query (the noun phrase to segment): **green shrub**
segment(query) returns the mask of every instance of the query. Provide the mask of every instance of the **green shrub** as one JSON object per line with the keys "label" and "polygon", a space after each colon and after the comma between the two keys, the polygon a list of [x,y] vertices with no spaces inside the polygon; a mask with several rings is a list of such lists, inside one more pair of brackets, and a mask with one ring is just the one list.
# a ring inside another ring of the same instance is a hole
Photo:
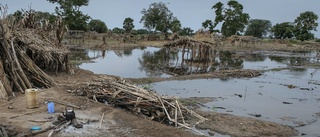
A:
{"label": "green shrub", "polygon": [[293,44],[297,44],[298,42],[298,40],[293,39],[289,39],[289,43]]}
{"label": "green shrub", "polygon": [[320,39],[316,39],[315,42],[320,42]]}

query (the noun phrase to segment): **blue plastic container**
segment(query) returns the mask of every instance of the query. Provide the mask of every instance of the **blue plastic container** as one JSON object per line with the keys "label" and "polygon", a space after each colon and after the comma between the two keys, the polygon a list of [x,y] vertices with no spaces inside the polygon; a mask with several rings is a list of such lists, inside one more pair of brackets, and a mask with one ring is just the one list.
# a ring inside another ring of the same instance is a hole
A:
{"label": "blue plastic container", "polygon": [[54,102],[48,102],[48,113],[50,114],[54,113],[55,109],[54,111]]}

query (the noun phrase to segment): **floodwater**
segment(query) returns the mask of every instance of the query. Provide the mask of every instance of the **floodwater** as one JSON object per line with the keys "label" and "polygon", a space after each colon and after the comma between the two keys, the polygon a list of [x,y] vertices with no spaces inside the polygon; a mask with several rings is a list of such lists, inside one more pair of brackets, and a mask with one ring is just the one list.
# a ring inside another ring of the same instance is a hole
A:
{"label": "floodwater", "polygon": [[[251,69],[268,70],[261,76],[253,78],[208,79],[187,80],[175,81],[166,81],[153,83],[149,86],[160,94],[165,95],[176,96],[181,98],[194,97],[214,97],[215,101],[204,104],[204,109],[210,111],[225,113],[271,121],[292,126],[300,132],[312,136],[316,136],[320,135],[320,96],[320,73],[317,68],[307,67],[301,67],[302,65],[319,63],[319,59],[316,52],[297,53],[275,52],[258,52],[251,54],[243,53],[223,52],[211,51],[203,58],[193,55],[189,52],[183,53],[184,50],[180,50],[170,51],[153,47],[149,47],[144,49],[135,49],[127,51],[115,51],[111,50],[103,51],[88,50],[88,55],[93,62],[80,64],[79,68],[91,70],[95,73],[115,75],[127,78],[162,77],[170,77],[173,75],[186,75],[196,73],[205,73],[216,70],[237,69]],[[249,114],[257,114],[262,117],[255,117]]]}

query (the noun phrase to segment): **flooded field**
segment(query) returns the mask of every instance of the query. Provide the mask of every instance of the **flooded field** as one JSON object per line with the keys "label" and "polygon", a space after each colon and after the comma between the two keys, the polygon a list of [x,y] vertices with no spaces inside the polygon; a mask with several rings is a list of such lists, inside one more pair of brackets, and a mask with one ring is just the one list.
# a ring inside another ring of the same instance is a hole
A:
{"label": "flooded field", "polygon": [[108,50],[104,51],[88,50],[86,52],[93,62],[79,64],[80,68],[89,70],[95,73],[114,75],[120,76],[126,78],[137,78],[160,77],[165,78],[180,75],[186,75],[204,73],[220,70],[245,69],[255,69],[264,71],[262,76],[251,78],[239,78],[207,79],[164,81],[151,84],[147,86],[164,95],[176,96],[180,98],[201,97],[211,97],[212,101],[202,104],[203,110],[225,113],[271,121],[292,126],[300,132],[312,136],[320,135],[319,126],[320,128],[320,86],[319,57],[317,57],[317,52],[291,53],[285,52],[271,52],[237,53],[225,51],[208,51],[205,57],[195,54],[190,51],[178,49],[170,50],[151,47],[146,48],[127,50]]}

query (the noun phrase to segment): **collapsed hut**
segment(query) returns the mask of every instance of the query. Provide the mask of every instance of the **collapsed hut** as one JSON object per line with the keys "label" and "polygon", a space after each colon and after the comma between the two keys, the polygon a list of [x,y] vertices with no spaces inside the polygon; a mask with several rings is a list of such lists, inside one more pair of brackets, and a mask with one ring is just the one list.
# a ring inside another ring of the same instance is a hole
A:
{"label": "collapsed hut", "polygon": [[163,46],[166,48],[166,52],[171,52],[171,50],[179,50],[182,52],[180,64],[176,64],[174,67],[170,66],[166,66],[166,67],[170,73],[171,72],[175,74],[186,74],[197,73],[206,72],[206,70],[212,65],[210,64],[214,62],[213,58],[214,59],[216,55],[214,50],[216,46],[216,44],[211,42],[205,41],[200,41],[189,38],[182,38],[168,43]]}
{"label": "collapsed hut", "polygon": [[31,10],[24,13],[23,18],[18,20],[11,16],[6,15],[6,7],[0,8],[2,16],[0,19],[0,101],[14,96],[14,91],[16,91],[24,93],[25,90],[31,88],[46,88],[51,87],[55,84],[52,79],[45,71],[55,71],[56,73],[59,71],[68,71],[68,49],[64,48],[60,43],[63,36],[63,26],[60,18],[52,25],[47,24],[43,25],[39,24],[35,19],[36,13]]}

